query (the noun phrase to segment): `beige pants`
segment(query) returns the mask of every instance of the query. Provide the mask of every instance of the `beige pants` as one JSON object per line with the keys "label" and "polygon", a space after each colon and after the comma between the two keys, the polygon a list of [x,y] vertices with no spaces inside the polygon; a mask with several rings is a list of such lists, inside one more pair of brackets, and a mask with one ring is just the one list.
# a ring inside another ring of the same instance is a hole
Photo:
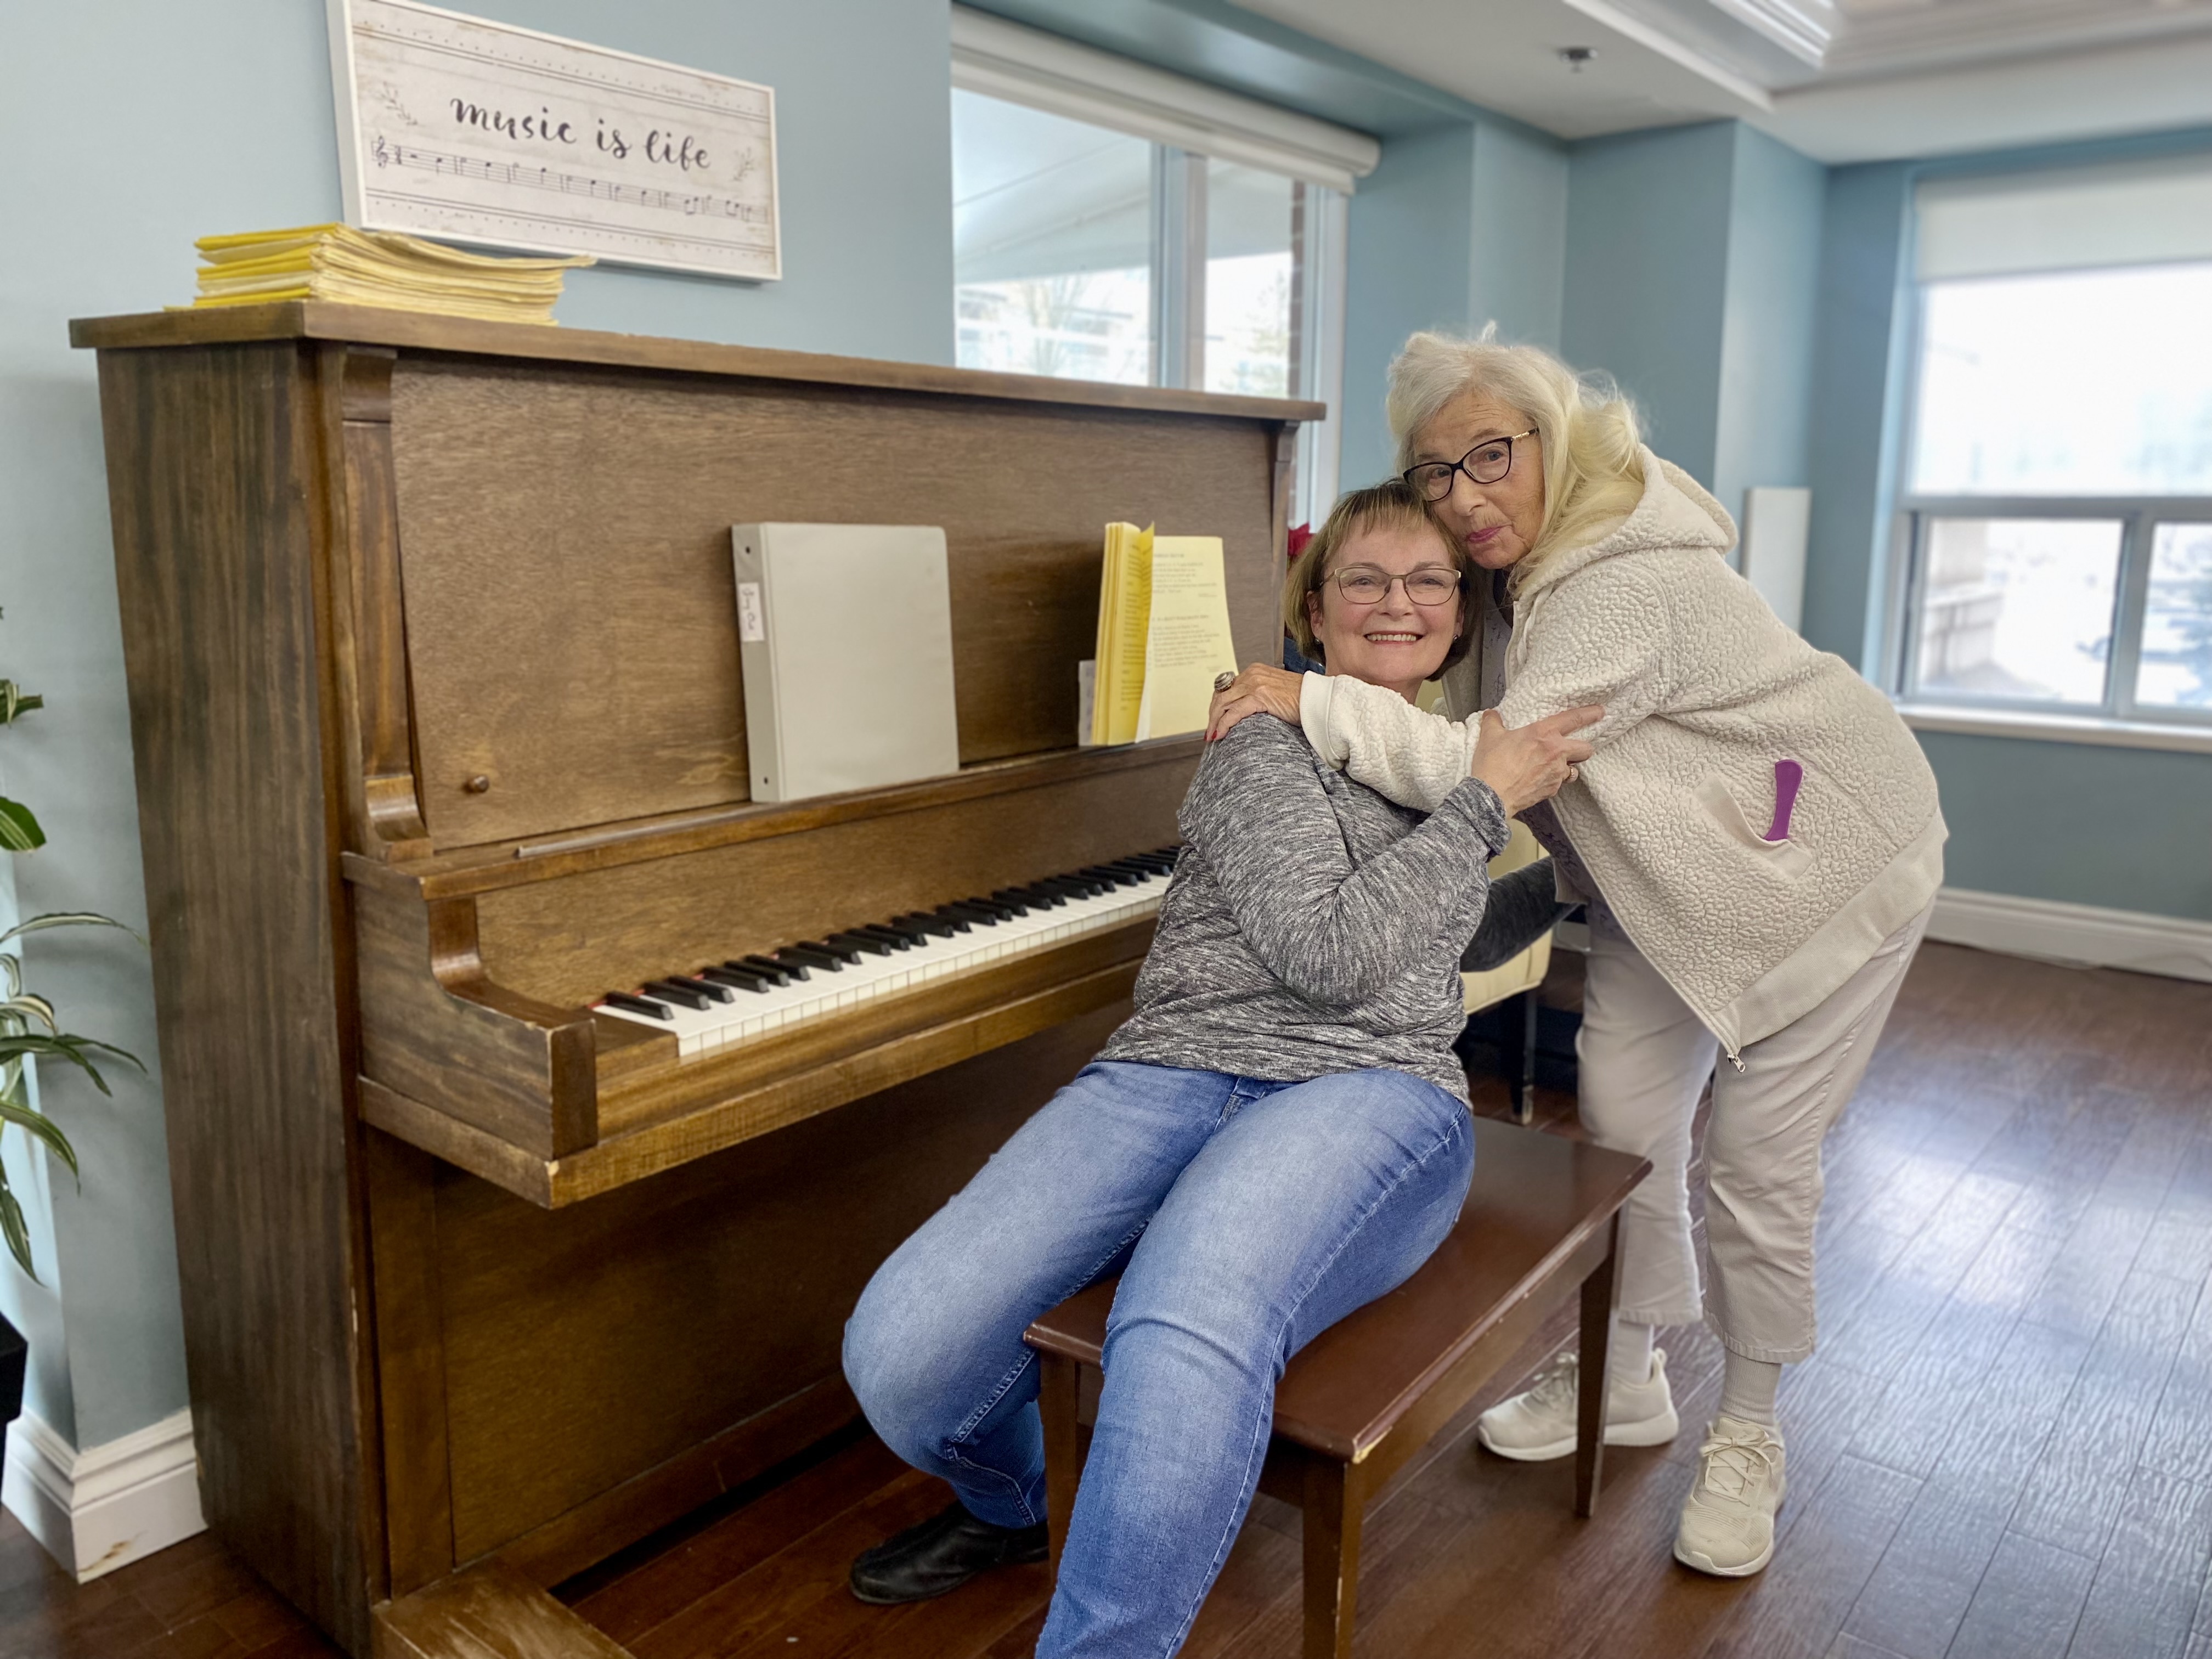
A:
{"label": "beige pants", "polygon": [[1896,932],[1843,987],[1793,1024],[1742,1050],[1743,1070],[1717,1061],[1718,1043],[1632,945],[1592,932],[1579,1049],[1581,1120],[1598,1144],[1646,1157],[1655,1167],[1624,1209],[1620,1317],[1628,1322],[1662,1326],[1695,1323],[1702,1310],[1686,1182],[1693,1115],[1707,1077],[1715,1078],[1706,1142],[1709,1278],[1702,1310],[1727,1347],[1753,1359],[1787,1363],[1809,1356],[1814,1343],[1814,1245],[1824,1182],[1820,1152],[1825,1133],[1857,1086],[1929,918],[1925,911]]}

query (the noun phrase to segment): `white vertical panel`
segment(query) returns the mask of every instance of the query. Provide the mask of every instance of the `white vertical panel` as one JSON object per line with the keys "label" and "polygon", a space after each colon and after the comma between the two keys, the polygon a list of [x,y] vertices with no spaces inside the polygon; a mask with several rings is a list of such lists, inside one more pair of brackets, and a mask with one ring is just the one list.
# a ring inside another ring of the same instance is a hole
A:
{"label": "white vertical panel", "polygon": [[1809,530],[1810,489],[1796,487],[1753,487],[1745,490],[1741,550],[1742,573],[1784,623],[1794,630],[1801,629],[1804,573]]}

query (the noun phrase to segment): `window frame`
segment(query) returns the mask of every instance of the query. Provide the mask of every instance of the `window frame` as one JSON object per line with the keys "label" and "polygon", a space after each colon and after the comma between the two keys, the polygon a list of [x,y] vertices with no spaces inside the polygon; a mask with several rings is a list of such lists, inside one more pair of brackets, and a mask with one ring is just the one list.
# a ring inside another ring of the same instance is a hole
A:
{"label": "window frame", "polygon": [[1202,392],[1205,374],[1207,161],[1214,158],[1281,176],[1301,192],[1293,196],[1291,349],[1286,398],[1322,403],[1324,417],[1298,423],[1294,441],[1290,522],[1315,521],[1334,499],[1340,471],[1349,193],[1352,184],[1377,165],[1381,146],[1364,134],[955,4],[951,88],[1125,134],[1153,145],[1151,385]]}
{"label": "window frame", "polygon": [[[2212,706],[2199,709],[2137,702],[2136,693],[2152,560],[2158,529],[2167,524],[2212,526],[2212,490],[2202,495],[1960,495],[1917,492],[1910,483],[1917,451],[1929,283],[1914,276],[1905,360],[1907,379],[1897,428],[1895,514],[1899,580],[1890,602],[1882,684],[1913,722],[1930,729],[2007,732],[2096,741],[2100,737],[2138,746],[2212,749]],[[2122,526],[2104,696],[2097,705],[1921,689],[1915,677],[1926,597],[1927,547],[1930,521],[1945,518],[2118,520]]]}

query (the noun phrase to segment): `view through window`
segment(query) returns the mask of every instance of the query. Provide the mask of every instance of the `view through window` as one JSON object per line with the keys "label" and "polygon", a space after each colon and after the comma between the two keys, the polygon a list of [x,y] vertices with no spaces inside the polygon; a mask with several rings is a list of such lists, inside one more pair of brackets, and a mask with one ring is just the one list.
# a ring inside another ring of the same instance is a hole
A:
{"label": "view through window", "polygon": [[955,89],[952,96],[957,362],[960,367],[1144,385],[1152,380],[1153,146],[1140,139],[980,94]]}
{"label": "view through window", "polygon": [[[1206,391],[1279,398],[1311,395],[1301,298],[1309,225],[1328,191],[1260,167],[1194,155],[1097,125],[963,89],[952,91],[957,363],[963,367],[1134,384],[1188,384]],[[1163,313],[1203,328],[1203,349],[1183,359],[1162,345]],[[1170,189],[1187,194],[1163,203]]]}
{"label": "view through window", "polygon": [[1905,691],[1949,702],[2045,707],[2121,718],[2212,720],[2212,262],[2102,269],[1926,283],[1908,480],[1915,553]]}

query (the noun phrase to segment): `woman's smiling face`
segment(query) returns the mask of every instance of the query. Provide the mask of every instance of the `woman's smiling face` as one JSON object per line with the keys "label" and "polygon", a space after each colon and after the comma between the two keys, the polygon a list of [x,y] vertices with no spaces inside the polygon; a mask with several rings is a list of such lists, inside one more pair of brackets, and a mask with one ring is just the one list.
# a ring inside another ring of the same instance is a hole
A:
{"label": "woman's smiling face", "polygon": [[1533,420],[1480,392],[1468,392],[1447,404],[1416,436],[1415,462],[1456,463],[1485,442],[1528,432],[1512,441],[1510,469],[1493,483],[1477,483],[1463,471],[1452,475],[1450,494],[1432,506],[1437,518],[1480,567],[1495,571],[1508,568],[1527,555],[1536,540],[1543,521],[1545,495],[1540,439],[1532,432]]}
{"label": "woman's smiling face", "polygon": [[[1307,596],[1308,616],[1329,675],[1346,675],[1395,690],[1410,700],[1424,681],[1437,675],[1456,636],[1463,595],[1434,606],[1413,602],[1403,578],[1425,568],[1459,577],[1449,547],[1426,525],[1401,525],[1371,528],[1350,537],[1337,551],[1318,591]],[[1338,574],[1354,566],[1370,567],[1393,578],[1382,597],[1364,605],[1346,598]]]}

